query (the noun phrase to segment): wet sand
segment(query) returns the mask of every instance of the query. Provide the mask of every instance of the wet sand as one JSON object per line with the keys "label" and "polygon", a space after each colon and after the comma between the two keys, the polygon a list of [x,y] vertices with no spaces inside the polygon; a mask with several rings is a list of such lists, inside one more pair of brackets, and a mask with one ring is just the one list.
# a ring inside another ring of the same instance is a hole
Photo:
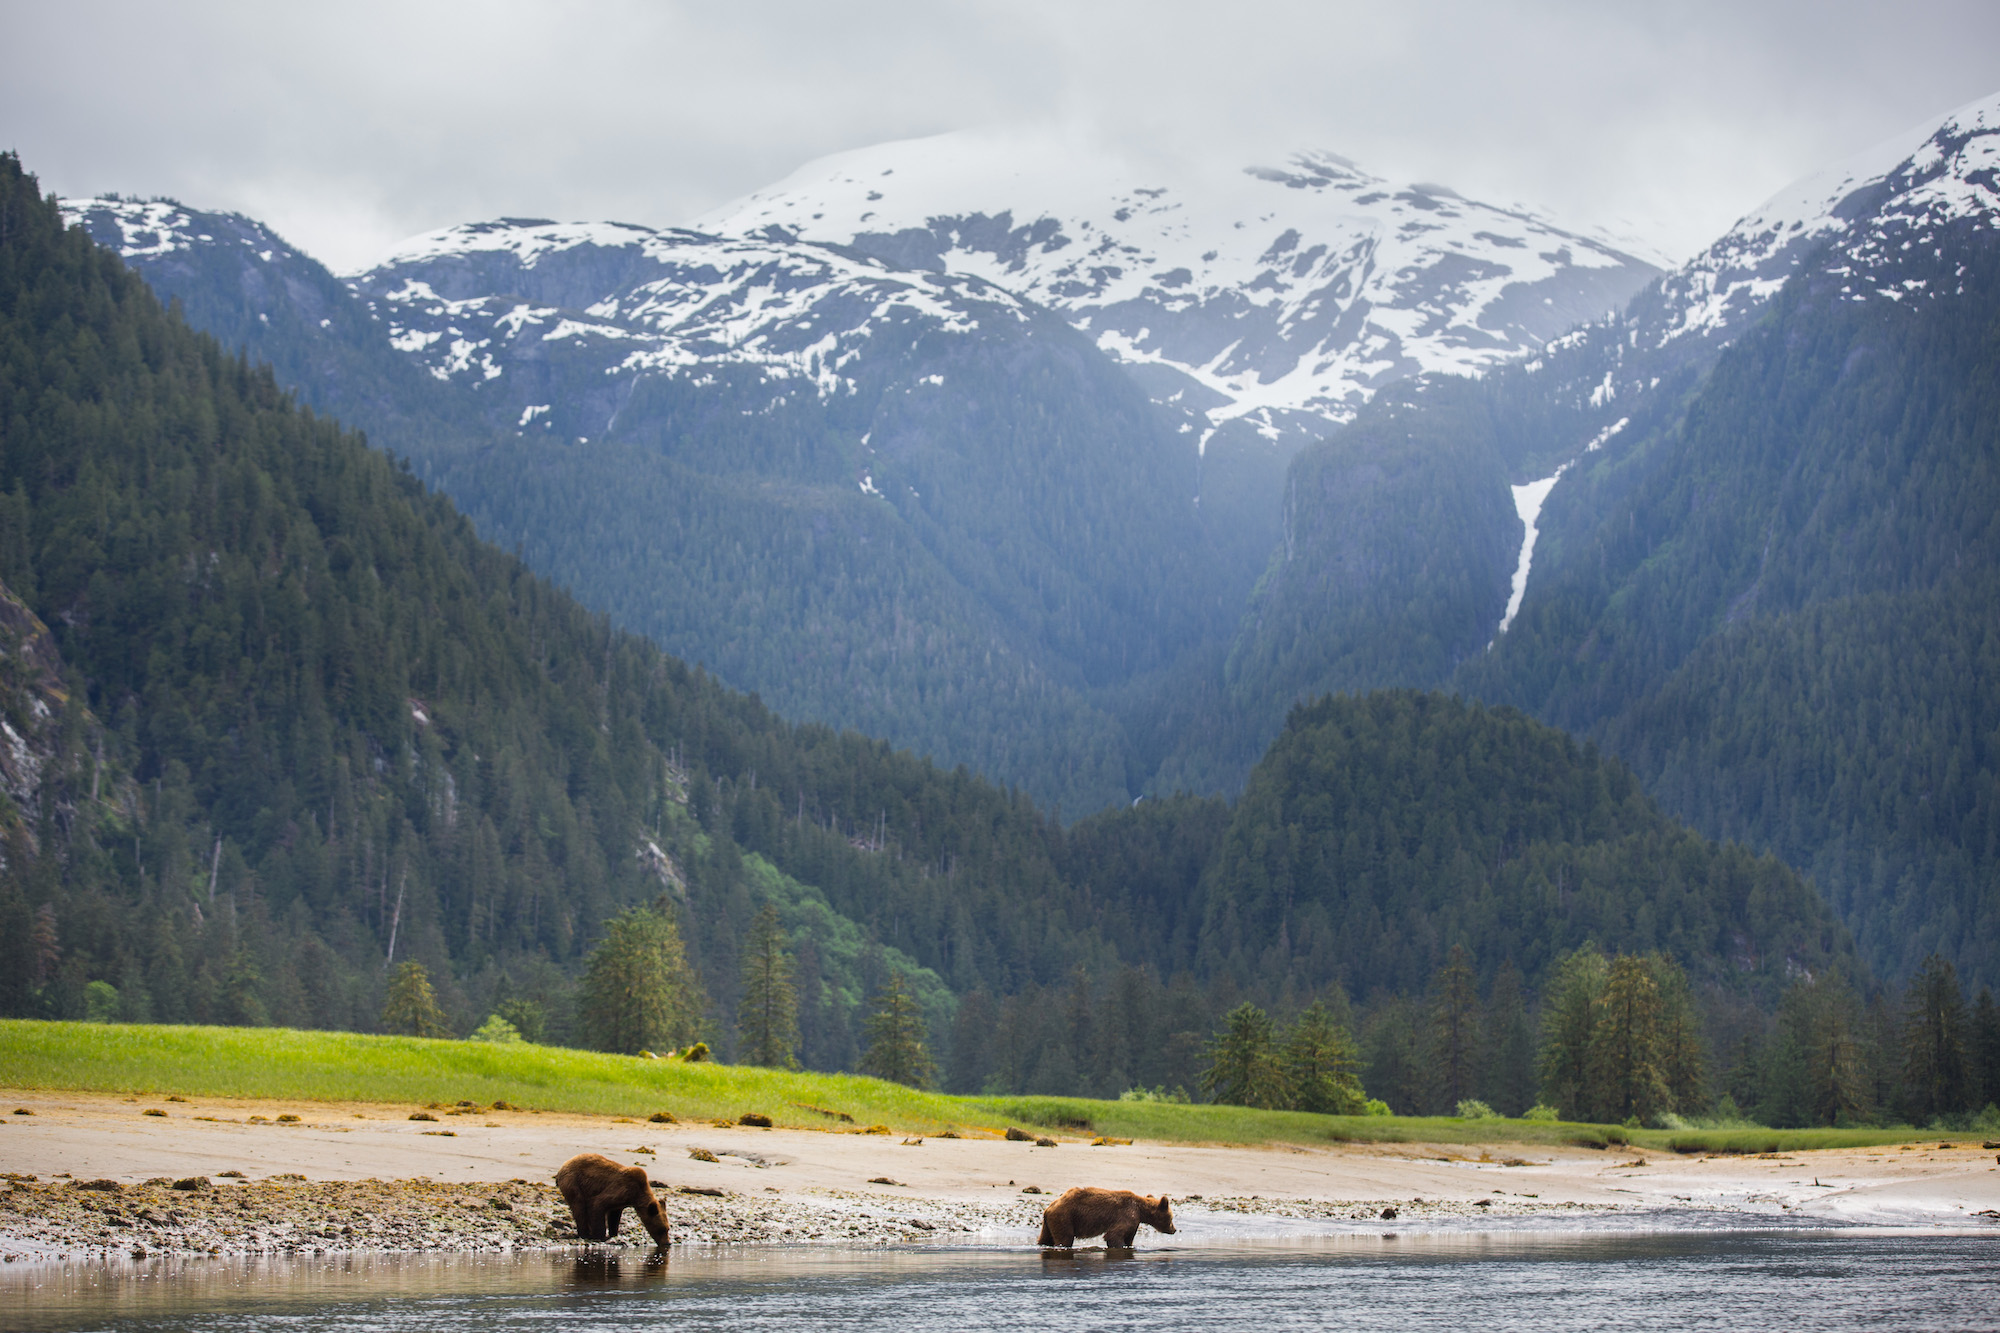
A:
{"label": "wet sand", "polygon": [[[413,1122],[414,1105],[145,1098],[0,1089],[0,1170],[15,1178],[0,1196],[0,1260],[144,1254],[518,1248],[576,1243],[551,1177],[568,1156],[589,1150],[645,1167],[666,1199],[678,1243],[1029,1241],[1046,1198],[1079,1183],[1166,1193],[1205,1218],[1342,1227],[1372,1225],[1392,1206],[1397,1227],[1464,1225],[1478,1218],[1538,1218],[1700,1210],[1898,1226],[2000,1226],[2000,1165],[1975,1135],[1894,1147],[1744,1157],[1520,1145],[1090,1146],[1088,1137],[1060,1137],[1054,1149],[978,1135],[952,1139],[680,1123],[479,1108],[434,1109]],[[649,1246],[628,1218],[624,1244]],[[202,1176],[207,1188],[171,1188]]]}

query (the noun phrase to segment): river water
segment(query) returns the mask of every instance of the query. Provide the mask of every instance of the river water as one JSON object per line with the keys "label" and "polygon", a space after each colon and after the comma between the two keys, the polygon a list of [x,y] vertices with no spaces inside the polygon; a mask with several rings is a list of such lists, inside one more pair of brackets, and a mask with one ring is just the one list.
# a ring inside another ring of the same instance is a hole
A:
{"label": "river water", "polygon": [[556,1330],[937,1328],[950,1330],[1237,1329],[1475,1330],[1479,1333],[1581,1329],[1709,1330],[2000,1329],[2000,1235],[1837,1228],[1739,1231],[1706,1227],[1680,1231],[1513,1231],[1335,1236],[1176,1246],[1174,1236],[1122,1256],[1089,1249],[1063,1258],[1020,1247],[918,1247],[851,1250],[810,1247],[676,1248],[669,1257],[541,1252],[496,1255],[370,1256],[13,1266],[0,1275],[0,1328],[31,1333],[77,1330],[384,1330],[393,1333],[552,1333]]}

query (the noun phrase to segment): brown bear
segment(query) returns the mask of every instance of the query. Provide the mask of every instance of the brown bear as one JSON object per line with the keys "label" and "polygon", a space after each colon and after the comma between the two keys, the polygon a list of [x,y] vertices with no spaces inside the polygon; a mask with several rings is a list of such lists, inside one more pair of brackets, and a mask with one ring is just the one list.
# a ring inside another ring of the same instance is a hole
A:
{"label": "brown bear", "polygon": [[1044,1209],[1042,1225],[1037,1244],[1046,1247],[1073,1248],[1075,1240],[1103,1235],[1108,1248],[1131,1248],[1141,1222],[1164,1234],[1176,1233],[1168,1196],[1142,1196],[1127,1190],[1073,1187]]}
{"label": "brown bear", "polygon": [[623,1211],[631,1207],[657,1246],[667,1247],[671,1234],[663,1210],[652,1192],[646,1171],[637,1166],[625,1167],[599,1154],[587,1153],[572,1157],[556,1171],[556,1184],[570,1210],[580,1237],[585,1240],[607,1240],[616,1237]]}

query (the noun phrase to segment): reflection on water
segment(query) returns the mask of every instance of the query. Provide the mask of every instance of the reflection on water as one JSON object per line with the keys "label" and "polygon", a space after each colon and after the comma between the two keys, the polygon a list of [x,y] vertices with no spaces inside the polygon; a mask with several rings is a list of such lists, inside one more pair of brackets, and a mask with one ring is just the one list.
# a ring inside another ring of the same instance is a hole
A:
{"label": "reflection on water", "polygon": [[1388,1330],[1478,1328],[1482,1333],[1579,1328],[1991,1328],[2000,1322],[2000,1287],[1992,1274],[2000,1239],[1979,1235],[1855,1231],[1810,1232],[1512,1233],[1349,1235],[1283,1243],[1045,1254],[1031,1249],[932,1247],[865,1251],[767,1247],[677,1249],[669,1256],[636,1251],[137,1263],[121,1268],[43,1266],[0,1273],[0,1326],[10,1330],[373,1329],[399,1333],[573,1329],[612,1333],[643,1329],[949,1327],[955,1330],[1030,1328],[1314,1328]]}

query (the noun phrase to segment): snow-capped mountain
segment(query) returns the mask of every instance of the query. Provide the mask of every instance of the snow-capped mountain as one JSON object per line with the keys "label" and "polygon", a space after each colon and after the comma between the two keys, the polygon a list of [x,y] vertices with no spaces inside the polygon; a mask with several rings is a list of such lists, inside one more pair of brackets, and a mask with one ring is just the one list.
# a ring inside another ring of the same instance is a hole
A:
{"label": "snow-capped mountain", "polygon": [[1989,229],[2000,215],[2000,94],[1975,102],[1790,185],[1745,217],[1699,256],[1661,282],[1661,308],[1642,339],[1661,346],[1681,338],[1730,333],[1782,287],[1788,277],[1823,247],[1836,247],[1855,268],[1858,300],[1872,295],[1902,300],[1915,290],[1892,280],[1870,288],[1868,274],[1891,268],[1900,254],[1913,247],[1936,246],[1944,229],[1959,225]]}
{"label": "snow-capped mountain", "polygon": [[1607,242],[1561,229],[1536,216],[1467,200],[1441,186],[1392,184],[1331,153],[1303,154],[1280,166],[1208,178],[1190,169],[1137,165],[1105,150],[1026,136],[956,133],[836,154],[693,222],[702,230],[741,237],[797,238],[855,248],[898,267],[977,277],[1059,312],[1140,377],[1155,398],[1204,412],[1211,426],[1246,418],[1271,435],[1290,420],[1314,433],[1348,418],[1380,385],[1426,371],[1469,373],[1491,368],[1621,304],[1659,269]]}
{"label": "snow-capped mountain", "polygon": [[[1600,525],[1617,519],[1616,541],[1673,521],[1681,495],[1659,513],[1620,508],[1637,488],[1656,483],[1671,494],[1688,412],[1725,349],[1751,333],[1792,278],[1802,278],[1801,303],[1899,305],[1906,312],[1958,296],[1969,271],[1991,264],[2000,230],[2000,95],[1978,101],[1787,187],[1751,212],[1690,262],[1645,288],[1616,316],[1587,324],[1474,383],[1422,380],[1379,394],[1351,427],[1293,459],[1286,492],[1283,543],[1252,601],[1229,661],[1229,688],[1246,707],[1263,707],[1266,735],[1294,700],[1320,693],[1463,679],[1471,664],[1505,655],[1546,592],[1595,577]],[[1422,647],[1458,664],[1459,676],[1409,665]],[[1749,615],[1754,601],[1742,588],[1730,615]],[[1578,663],[1600,650],[1571,644]],[[1714,483],[1721,493],[1749,482]]]}
{"label": "snow-capped mountain", "polygon": [[614,430],[634,384],[645,378],[673,380],[693,389],[726,381],[734,393],[765,391],[756,404],[765,411],[803,398],[823,400],[856,392],[855,363],[884,346],[886,332],[969,336],[998,321],[1025,325],[1031,316],[1020,300],[975,278],[891,270],[877,261],[816,246],[618,224],[505,220],[454,227],[412,239],[351,283],[385,322],[390,342],[441,380],[479,388],[512,375],[489,393],[510,402],[515,426],[587,438]]}

